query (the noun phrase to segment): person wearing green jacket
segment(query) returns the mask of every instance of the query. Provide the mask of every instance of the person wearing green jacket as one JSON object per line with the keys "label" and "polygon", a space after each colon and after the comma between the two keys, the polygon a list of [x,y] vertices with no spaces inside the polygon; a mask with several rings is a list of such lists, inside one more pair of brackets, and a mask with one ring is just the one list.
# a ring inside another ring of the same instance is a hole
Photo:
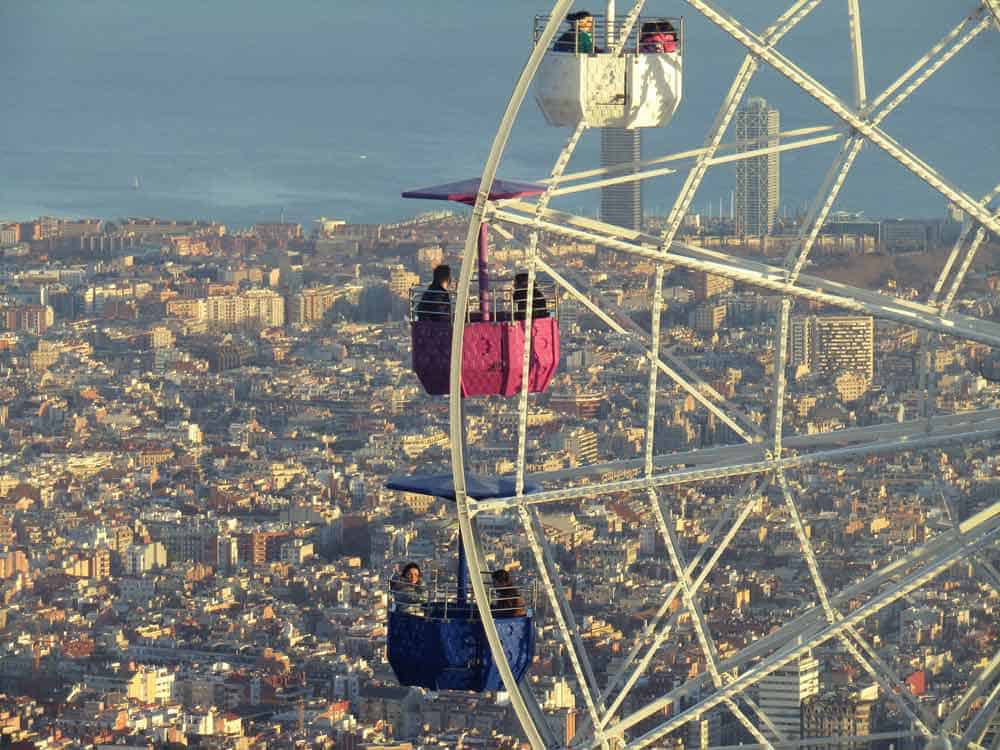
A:
{"label": "person wearing green jacket", "polygon": [[594,21],[592,14],[587,11],[577,11],[566,16],[566,20],[571,23],[572,28],[566,31],[558,38],[553,47],[553,51],[586,54],[591,54],[595,51],[593,39]]}

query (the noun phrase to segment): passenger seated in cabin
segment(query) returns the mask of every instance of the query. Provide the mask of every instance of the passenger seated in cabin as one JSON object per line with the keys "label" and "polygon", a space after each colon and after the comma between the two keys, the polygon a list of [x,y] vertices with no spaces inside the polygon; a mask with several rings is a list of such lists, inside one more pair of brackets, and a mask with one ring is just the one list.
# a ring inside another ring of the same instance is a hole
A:
{"label": "passenger seated in cabin", "polygon": [[426,320],[451,321],[452,311],[451,296],[449,292],[451,277],[450,267],[446,265],[439,265],[434,268],[432,282],[422,294],[415,308],[416,319],[422,321]]}
{"label": "passenger seated in cabin", "polygon": [[491,605],[491,612],[497,617],[524,617],[527,613],[526,605],[517,588],[513,584],[509,573],[504,568],[492,572],[491,577],[495,598]]}
{"label": "passenger seated in cabin", "polygon": [[[526,320],[528,289],[528,273],[523,272],[516,274],[513,295],[513,305],[514,319],[522,321]],[[548,304],[544,294],[540,291],[536,282],[533,290],[532,319],[549,318]]]}
{"label": "passenger seated in cabin", "polygon": [[647,22],[642,24],[639,50],[643,53],[671,53],[676,51],[677,46],[675,29],[669,21]]}
{"label": "passenger seated in cabin", "polygon": [[594,20],[592,14],[588,11],[582,10],[567,15],[566,20],[570,22],[571,28],[563,33],[554,44],[553,51],[562,52],[586,54],[591,54],[595,52],[593,40]]}
{"label": "passenger seated in cabin", "polygon": [[415,563],[411,562],[404,565],[398,577],[391,579],[390,586],[397,611],[420,616],[424,614],[424,606],[428,600],[427,590],[423,584],[421,568]]}

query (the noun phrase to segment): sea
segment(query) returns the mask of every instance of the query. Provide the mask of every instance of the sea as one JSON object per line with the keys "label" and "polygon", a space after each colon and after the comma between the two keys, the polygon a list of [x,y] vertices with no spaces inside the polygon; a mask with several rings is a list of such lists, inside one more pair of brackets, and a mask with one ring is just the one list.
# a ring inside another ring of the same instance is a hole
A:
{"label": "sea", "polygon": [[[357,222],[390,222],[443,206],[400,199],[400,191],[478,175],[509,96],[530,51],[534,15],[552,7],[543,0],[234,0],[146,2],[131,0],[0,2],[0,221],[48,215],[116,219],[133,215],[215,220],[237,228],[264,221],[312,222],[321,216]],[[1000,34],[991,27],[974,40],[883,123],[883,128],[958,186],[979,197],[1000,182]],[[685,74],[682,106],[669,126],[644,132],[645,158],[701,146],[745,51],[683,2],[648,0],[647,14],[685,17]],[[872,99],[975,8],[971,0],[868,0],[861,5],[867,88]],[[944,199],[876,149],[865,148],[835,207],[876,217],[935,217],[945,215]],[[777,48],[847,102],[854,99],[845,1],[827,0],[781,42]],[[547,126],[530,97],[522,108],[499,173],[510,180],[546,177],[569,131]],[[781,163],[781,212],[792,215],[810,202],[836,154],[838,143],[783,155]],[[749,90],[780,110],[782,129],[838,123],[824,108],[764,65]],[[694,202],[695,212],[728,213],[736,170],[730,165],[713,168]],[[716,4],[759,32],[781,13],[784,4],[764,0],[730,0]],[[667,212],[683,180],[683,171],[644,184],[644,208],[649,215]],[[571,171],[597,165],[599,135],[589,131],[570,165]],[[567,197],[555,206],[593,215],[600,199],[592,191]]]}

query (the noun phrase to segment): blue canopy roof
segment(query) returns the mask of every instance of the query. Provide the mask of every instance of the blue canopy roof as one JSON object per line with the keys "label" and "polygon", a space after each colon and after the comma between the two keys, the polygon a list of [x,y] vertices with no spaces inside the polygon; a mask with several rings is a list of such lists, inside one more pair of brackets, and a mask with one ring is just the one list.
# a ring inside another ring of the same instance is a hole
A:
{"label": "blue canopy roof", "polygon": [[[455,496],[453,477],[451,473],[389,477],[385,486],[390,489],[444,498],[454,500]],[[515,482],[513,478],[487,476],[466,473],[466,494],[476,500],[512,497],[516,495]],[[523,494],[530,494],[541,490],[541,486],[536,483],[525,481]]]}

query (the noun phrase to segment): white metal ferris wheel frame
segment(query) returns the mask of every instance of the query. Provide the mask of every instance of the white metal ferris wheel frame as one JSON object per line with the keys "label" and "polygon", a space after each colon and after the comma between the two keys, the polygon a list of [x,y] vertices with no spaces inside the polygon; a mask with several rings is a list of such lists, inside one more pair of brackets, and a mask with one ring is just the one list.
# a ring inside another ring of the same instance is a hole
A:
{"label": "white metal ferris wheel frame", "polygon": [[[726,707],[765,749],[825,744],[821,738],[789,743],[745,691],[812,648],[835,638],[884,691],[910,723],[916,736],[942,738],[977,750],[1000,705],[1000,652],[992,657],[945,719],[937,722],[910,693],[857,628],[864,620],[928,582],[960,560],[971,559],[984,583],[1000,594],[1000,572],[977,553],[1000,540],[1000,501],[944,531],[839,593],[827,590],[785,471],[846,458],[980,440],[1000,436],[1000,413],[996,409],[936,416],[927,397],[919,420],[823,435],[782,438],[786,346],[792,298],[796,296],[920,328],[925,355],[921,360],[921,384],[931,391],[925,357],[935,335],[945,334],[1000,347],[1000,326],[949,311],[987,230],[1000,237],[1000,215],[989,208],[1000,187],[980,200],[961,190],[881,129],[881,121],[974,38],[991,26],[1000,27],[1000,0],[984,0],[881,94],[868,99],[858,0],[847,0],[854,102],[845,103],[774,48],[777,42],[823,1],[797,0],[762,34],[756,34],[707,0],[686,0],[692,7],[748,50],[702,147],[632,165],[639,171],[623,175],[611,167],[565,175],[566,166],[586,126],[578,125],[558,157],[544,193],[535,201],[489,202],[488,195],[520,106],[573,0],[558,0],[517,82],[490,150],[469,224],[459,279],[452,341],[449,414],[452,468],[462,542],[471,570],[484,569],[475,528],[475,514],[511,509],[519,514],[586,710],[575,746],[640,750],[716,707]],[[545,476],[569,485],[524,496],[531,305],[528,309],[519,408],[515,498],[477,502],[466,495],[464,412],[460,395],[463,333],[480,223],[495,219],[530,229],[528,297],[540,269],[650,362],[645,443],[640,478],[592,482],[588,478],[616,464]],[[537,515],[538,504],[579,500],[624,491],[645,491],[677,582],[603,691],[597,683]],[[802,269],[854,161],[866,142],[874,145],[965,212],[969,218],[926,303],[908,301],[802,274]],[[663,278],[666,263],[709,272],[783,294],[774,343],[776,357],[770,420],[767,435],[659,344]],[[835,141],[843,141],[801,228],[800,243],[779,266],[734,258],[674,239],[708,169],[716,164]],[[728,659],[720,658],[696,594],[750,512],[752,501],[771,478],[780,490],[820,603]],[[619,310],[597,304],[575,283],[538,257],[540,231],[585,241],[656,262],[650,336]],[[818,126],[784,134],[798,140],[722,156],[724,135],[761,61],[767,64],[830,111],[844,126],[840,132]],[[660,237],[654,237],[547,208],[552,196],[674,172],[661,164],[694,160]],[[746,444],[686,454],[654,456],[653,441],[658,376],[661,371],[733,430]],[[667,612],[679,596],[690,619],[709,671],[625,716],[618,711],[678,619]],[[739,476],[748,478],[738,499],[721,519],[693,559],[685,561],[674,533],[671,508],[658,497],[659,488]],[[477,606],[505,688],[533,750],[559,746],[532,692],[518,685],[505,658],[481,576],[471,575]],[[625,735],[665,709],[695,695],[693,705],[633,737]],[[635,0],[618,38],[626,38],[646,0]],[[985,695],[985,701],[960,732],[958,726],[970,708]],[[859,594],[869,598],[845,615],[840,608]],[[747,714],[753,714],[772,735],[767,737]]]}

